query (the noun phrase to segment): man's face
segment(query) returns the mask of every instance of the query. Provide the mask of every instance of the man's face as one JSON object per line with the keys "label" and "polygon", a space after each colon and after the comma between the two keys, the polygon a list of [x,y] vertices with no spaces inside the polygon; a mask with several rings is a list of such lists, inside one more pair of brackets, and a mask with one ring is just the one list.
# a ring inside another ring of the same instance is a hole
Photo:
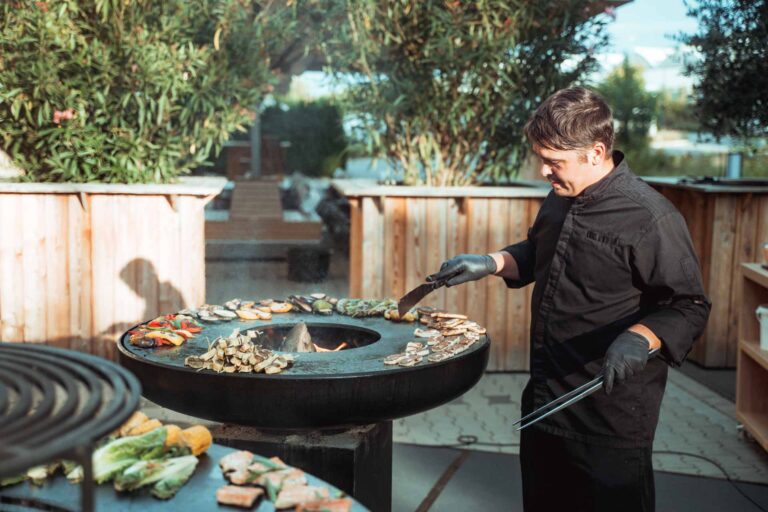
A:
{"label": "man's face", "polygon": [[539,170],[542,176],[550,182],[556,194],[563,197],[575,197],[582,193],[586,188],[600,179],[604,176],[602,164],[603,158],[596,158],[595,149],[563,150],[553,150],[534,145],[533,150],[539,161]]}

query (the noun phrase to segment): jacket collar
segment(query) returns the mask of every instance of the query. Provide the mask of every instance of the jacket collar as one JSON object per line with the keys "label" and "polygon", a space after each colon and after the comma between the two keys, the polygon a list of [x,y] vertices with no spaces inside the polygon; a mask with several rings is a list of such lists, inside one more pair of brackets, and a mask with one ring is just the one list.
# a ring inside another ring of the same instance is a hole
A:
{"label": "jacket collar", "polygon": [[580,203],[592,201],[601,197],[604,193],[612,188],[614,184],[622,180],[631,173],[624,154],[620,151],[612,151],[612,158],[614,162],[614,168],[604,177],[586,188],[579,196],[575,198],[575,203]]}

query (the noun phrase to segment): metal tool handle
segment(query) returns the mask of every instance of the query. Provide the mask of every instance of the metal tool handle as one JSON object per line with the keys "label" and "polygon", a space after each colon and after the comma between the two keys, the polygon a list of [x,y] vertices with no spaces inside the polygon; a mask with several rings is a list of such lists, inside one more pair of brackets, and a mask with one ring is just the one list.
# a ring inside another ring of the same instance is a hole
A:
{"label": "metal tool handle", "polygon": [[[548,403],[517,421],[513,424],[516,425],[532,417],[535,418],[527,423],[520,425],[517,429],[518,431],[530,426],[576,402],[592,394],[602,387],[604,380],[604,375],[602,369],[594,379]],[[649,351],[648,356],[649,360],[656,356],[661,349],[655,348]]]}

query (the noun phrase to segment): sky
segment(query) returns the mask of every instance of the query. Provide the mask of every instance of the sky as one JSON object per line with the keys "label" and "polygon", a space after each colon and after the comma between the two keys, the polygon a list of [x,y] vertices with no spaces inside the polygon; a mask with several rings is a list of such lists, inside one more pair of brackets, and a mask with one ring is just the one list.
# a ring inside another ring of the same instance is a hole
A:
{"label": "sky", "polygon": [[695,19],[686,16],[687,10],[682,0],[635,0],[616,9],[617,19],[608,26],[612,41],[610,52],[625,53],[635,47],[661,47],[674,48],[678,43],[668,36],[682,32],[694,32],[697,25]]}
{"label": "sky", "polygon": [[685,76],[680,58],[673,55],[680,43],[673,37],[682,33],[694,33],[697,29],[697,20],[686,15],[687,9],[683,0],[635,0],[616,9],[616,20],[608,24],[607,28],[610,38],[609,45],[597,58],[602,67],[587,79],[592,82],[596,83],[601,81],[628,55],[632,64],[640,67],[646,90],[657,92],[662,90],[677,91],[690,91],[693,85],[694,78]]}

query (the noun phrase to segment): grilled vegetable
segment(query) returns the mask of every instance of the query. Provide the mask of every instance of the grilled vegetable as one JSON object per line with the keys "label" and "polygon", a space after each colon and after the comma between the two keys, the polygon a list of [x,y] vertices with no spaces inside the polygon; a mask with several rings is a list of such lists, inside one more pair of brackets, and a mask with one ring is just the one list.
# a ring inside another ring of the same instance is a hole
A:
{"label": "grilled vegetable", "polygon": [[138,436],[146,433],[152,430],[162,427],[162,423],[156,419],[148,419],[148,420],[133,428],[129,431],[127,435],[132,436]]}
{"label": "grilled vegetable", "polygon": [[252,508],[254,503],[259,496],[263,495],[264,491],[259,488],[227,485],[220,488],[216,491],[216,499],[219,504],[234,506],[248,509]]}
{"label": "grilled vegetable", "polygon": [[329,302],[325,300],[320,299],[315,301],[312,305],[312,309],[314,313],[326,315],[332,315],[334,307]]}
{"label": "grilled vegetable", "polygon": [[10,477],[0,478],[0,488],[7,486],[15,485],[24,481],[28,478],[26,474],[20,474]]}
{"label": "grilled vegetable", "polygon": [[117,433],[119,437],[127,436],[131,430],[149,420],[149,417],[141,411],[137,411],[124,423],[119,427]]}
{"label": "grilled vegetable", "polygon": [[181,438],[184,445],[190,449],[193,455],[197,456],[205,452],[212,445],[212,434],[207,428],[201,425],[196,425],[181,431]]}
{"label": "grilled vegetable", "polygon": [[93,468],[94,478],[97,483],[102,483],[111,479],[117,474],[146,456],[163,450],[167,432],[165,428],[161,427],[150,431],[142,435],[125,437],[114,440],[97,449],[93,455]]}
{"label": "grilled vegetable", "polygon": [[67,479],[70,483],[74,484],[82,482],[84,475],[84,468],[80,465],[73,461],[64,460],[62,462],[63,466],[63,470],[65,474]]}
{"label": "grilled vegetable", "polygon": [[164,444],[165,448],[170,448],[176,446],[183,446],[182,430],[178,425],[169,424],[165,425],[166,431],[166,438]]}
{"label": "grilled vegetable", "polygon": [[151,492],[155,497],[162,499],[168,499],[174,496],[178,491],[189,479],[196,467],[198,460],[193,454],[164,460],[137,461],[114,478],[115,489],[119,491],[129,491],[153,484]]}
{"label": "grilled vegetable", "polygon": [[26,476],[34,485],[41,486],[48,476],[54,473],[61,463],[55,461],[54,463],[35,466],[27,470]]}

